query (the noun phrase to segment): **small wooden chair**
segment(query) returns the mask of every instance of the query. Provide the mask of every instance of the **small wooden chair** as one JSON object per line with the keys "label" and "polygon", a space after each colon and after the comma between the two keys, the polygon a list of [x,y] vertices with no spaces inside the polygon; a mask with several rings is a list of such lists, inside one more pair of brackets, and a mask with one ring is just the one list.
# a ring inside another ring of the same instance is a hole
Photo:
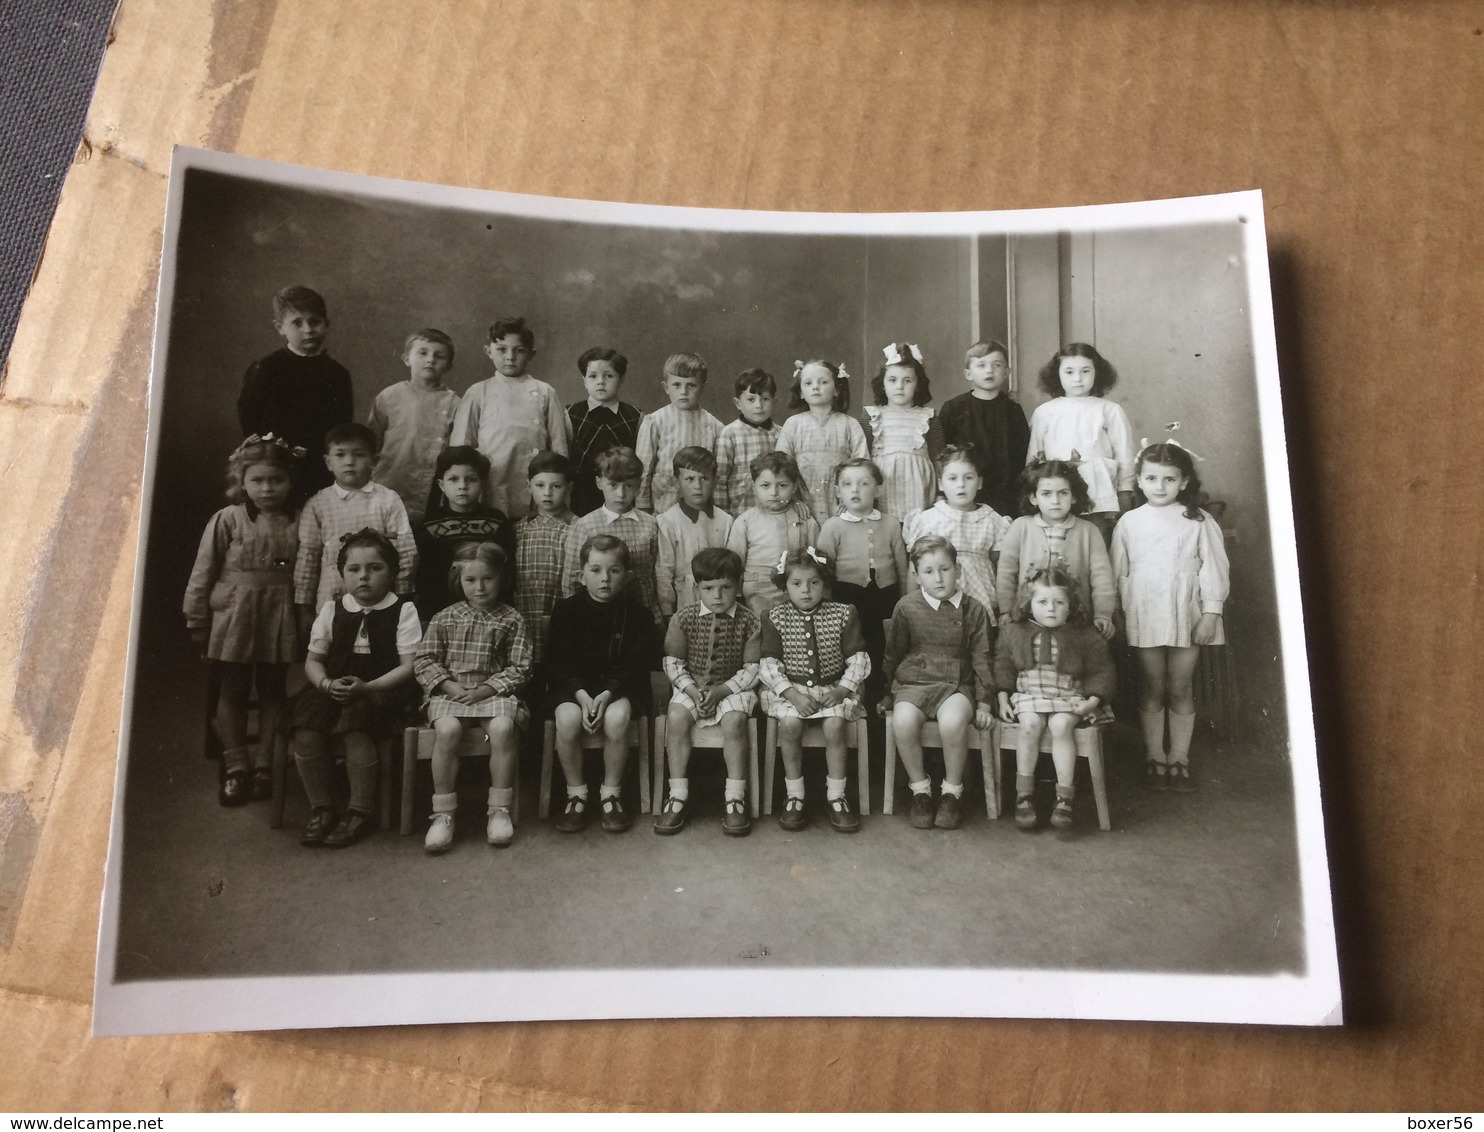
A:
{"label": "small wooden chair", "polygon": [[[996,820],[1000,815],[1001,772],[995,723],[989,729],[982,731],[969,727],[969,754],[979,753],[981,759],[987,816]],[[893,815],[895,785],[899,763],[892,720],[888,712],[885,722],[885,742],[883,814]],[[940,729],[936,721],[928,720],[923,723],[921,738],[923,747],[942,748]]]}
{"label": "small wooden chair", "polygon": [[[413,831],[416,785],[416,768],[419,761],[431,761],[437,732],[431,727],[408,726],[403,732],[402,778],[400,834],[407,835]],[[490,753],[488,735],[483,727],[464,727],[457,754],[459,758],[480,758],[487,761]],[[519,824],[519,765],[517,756],[515,792],[511,808],[512,822]]]}
{"label": "small wooden chair", "polygon": [[[857,753],[858,809],[861,816],[869,816],[869,751],[866,719],[864,715],[859,719],[846,727],[847,751],[854,749]],[[778,720],[770,715],[767,719],[765,737],[766,765],[763,789],[765,814],[773,813],[773,795],[775,771],[778,754]],[[801,746],[806,747],[824,747],[823,720],[805,720]]]}
{"label": "small wooden chair", "polygon": [[[272,828],[283,827],[286,799],[289,735],[282,731],[274,739],[272,765],[273,787],[272,809],[270,823]],[[392,810],[391,789],[392,767],[392,753],[396,739],[386,739],[376,743],[378,759],[378,785],[380,816],[380,829],[390,829]]]}
{"label": "small wooden chair", "polygon": [[[1103,725],[1078,726],[1074,731],[1078,757],[1087,759],[1091,777],[1101,830],[1109,831],[1111,826],[1106,789],[1102,737]],[[1019,724],[997,721],[998,746],[1001,751],[1008,750],[1014,752],[1017,748]],[[1043,732],[1039,749],[1041,753],[1051,753],[1050,732]],[[999,778],[998,765],[1000,759],[996,759],[996,777]]]}

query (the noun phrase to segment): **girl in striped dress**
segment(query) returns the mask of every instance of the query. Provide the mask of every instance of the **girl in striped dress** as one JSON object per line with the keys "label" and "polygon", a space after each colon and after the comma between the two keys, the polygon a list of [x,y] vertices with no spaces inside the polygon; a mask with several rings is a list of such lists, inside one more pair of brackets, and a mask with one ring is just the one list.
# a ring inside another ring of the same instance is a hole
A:
{"label": "girl in striped dress", "polygon": [[872,383],[875,404],[865,409],[865,431],[873,460],[883,473],[884,485],[880,503],[881,509],[898,518],[933,505],[937,492],[934,461],[944,447],[942,431],[936,413],[928,406],[932,396],[920,349],[915,344],[892,343],[883,349],[884,361]]}
{"label": "girl in striped dress", "polygon": [[[989,611],[992,624],[997,623],[999,613],[996,598],[996,573],[998,553],[1009,526],[1009,520],[990,507],[976,502],[982,478],[968,450],[950,446],[938,458],[938,485],[943,497],[931,507],[907,516],[903,525],[903,542],[909,548],[919,538],[929,534],[941,535],[953,545],[957,553],[962,587]],[[915,575],[908,579],[908,591],[918,588]]]}
{"label": "girl in striped dress", "polygon": [[432,853],[447,851],[453,839],[459,745],[467,725],[484,728],[490,744],[487,841],[503,848],[513,840],[512,808],[520,730],[528,721],[527,707],[517,696],[529,679],[533,656],[524,618],[499,597],[509,566],[505,551],[493,542],[463,544],[455,551],[448,579],[449,591],[462,593],[463,599],[432,616],[414,663],[414,675],[428,696],[427,714],[436,734],[432,760],[434,789],[432,821],[424,845]]}

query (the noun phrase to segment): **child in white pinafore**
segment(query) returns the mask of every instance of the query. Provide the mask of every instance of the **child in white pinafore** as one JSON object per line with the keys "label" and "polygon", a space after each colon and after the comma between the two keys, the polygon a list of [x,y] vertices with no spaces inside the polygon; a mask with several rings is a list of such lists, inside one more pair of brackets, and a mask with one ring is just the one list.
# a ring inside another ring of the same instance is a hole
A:
{"label": "child in white pinafore", "polygon": [[[1128,641],[1138,661],[1141,677],[1140,716],[1146,747],[1145,786],[1190,793],[1194,788],[1189,769],[1189,748],[1195,725],[1193,678],[1201,645],[1224,644],[1222,613],[1229,590],[1229,566],[1220,528],[1214,518],[1199,507],[1200,484],[1190,452],[1170,441],[1145,446],[1136,458],[1137,485],[1146,502],[1122,517],[1113,535],[1112,563],[1124,610]],[[1168,756],[1163,746],[1167,707],[1169,732]]]}
{"label": "child in white pinafore", "polygon": [[[287,666],[298,658],[300,646],[293,601],[293,569],[298,547],[297,516],[292,509],[294,453],[282,438],[251,436],[228,458],[229,506],[217,512],[207,524],[185,594],[184,609],[188,631],[216,667],[219,690],[212,721],[222,747],[223,771],[217,800],[225,807],[272,797],[271,746],[285,707]],[[250,749],[247,738],[248,695],[256,681],[259,704],[259,750]]]}
{"label": "child in white pinafore", "polygon": [[815,519],[820,526],[837,512],[833,489],[834,469],[848,459],[868,457],[868,445],[861,424],[849,415],[849,376],[843,367],[820,359],[795,363],[794,381],[789,409],[794,414],[785,421],[779,432],[777,449],[795,459],[802,476],[802,485],[810,501]]}
{"label": "child in white pinafore", "polygon": [[1119,515],[1133,506],[1135,445],[1128,417],[1122,406],[1105,398],[1118,379],[1116,369],[1090,344],[1073,342],[1061,348],[1039,372],[1039,385],[1051,399],[1036,408],[1032,416],[1026,464],[1043,458],[1075,462],[1093,501],[1088,517],[1108,540]]}
{"label": "child in white pinafore", "polygon": [[874,463],[880,468],[884,478],[880,507],[899,519],[912,512],[933,506],[937,493],[934,461],[945,445],[937,414],[928,406],[932,396],[920,349],[915,344],[892,343],[883,349],[884,361],[872,383],[875,404],[864,409],[865,431]]}

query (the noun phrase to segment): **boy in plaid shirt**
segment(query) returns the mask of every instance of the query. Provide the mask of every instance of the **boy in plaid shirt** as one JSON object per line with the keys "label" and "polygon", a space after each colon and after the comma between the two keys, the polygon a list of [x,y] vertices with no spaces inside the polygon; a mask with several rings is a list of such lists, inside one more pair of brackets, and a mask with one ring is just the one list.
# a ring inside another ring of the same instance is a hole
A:
{"label": "boy in plaid shirt", "polygon": [[641,464],[641,479],[638,492],[638,506],[655,514],[662,513],[675,503],[678,496],[676,479],[670,470],[674,456],[683,447],[697,446],[714,451],[722,429],[722,422],[700,406],[707,376],[705,360],[694,354],[678,353],[667,358],[661,383],[671,403],[641,420],[635,451]]}
{"label": "boy in plaid shirt", "polygon": [[528,470],[528,483],[534,510],[516,524],[516,605],[531,632],[535,664],[539,665],[544,659],[545,634],[543,624],[561,590],[561,567],[570,527],[575,517],[566,505],[573,470],[569,459],[558,452],[546,450],[531,458]]}
{"label": "boy in plaid shirt", "polygon": [[312,496],[300,514],[299,543],[294,572],[294,594],[303,638],[307,639],[316,613],[324,604],[340,597],[344,589],[337,562],[343,536],[369,527],[393,543],[400,560],[393,588],[397,594],[410,594],[417,566],[417,549],[405,507],[396,492],[371,480],[377,457],[376,437],[366,425],[346,422],[329,430],[324,439],[324,463],[335,481]]}
{"label": "boy in plaid shirt", "polygon": [[569,529],[561,574],[561,593],[564,598],[582,589],[582,568],[581,547],[591,538],[601,535],[617,536],[627,547],[628,573],[635,600],[647,610],[657,624],[661,616],[656,589],[656,569],[658,553],[658,526],[655,517],[635,508],[642,468],[633,451],[626,448],[612,448],[601,454],[596,463],[598,471],[597,482],[606,502],[601,507],[575,521]]}
{"label": "boy in plaid shirt", "polygon": [[738,418],[724,427],[716,444],[717,473],[716,502],[722,509],[735,516],[753,505],[754,497],[751,463],[757,456],[776,450],[779,427],[771,416],[777,385],[772,375],[759,368],[743,370],[736,380],[734,387],[734,402],[739,414]]}

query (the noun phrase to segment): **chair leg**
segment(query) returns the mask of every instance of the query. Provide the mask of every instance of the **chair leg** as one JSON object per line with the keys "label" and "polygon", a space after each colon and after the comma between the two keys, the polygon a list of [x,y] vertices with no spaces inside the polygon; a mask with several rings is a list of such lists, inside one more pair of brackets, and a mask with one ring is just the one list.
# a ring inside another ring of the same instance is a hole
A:
{"label": "chair leg", "polygon": [[750,766],[750,782],[749,786],[752,818],[757,819],[760,815],[761,787],[759,777],[759,749],[756,720],[749,718],[747,722]]}
{"label": "chair leg", "polygon": [[655,718],[652,758],[652,793],[648,801],[651,814],[658,814],[662,808],[667,777],[667,734],[668,730],[667,715],[660,715]]}
{"label": "chair leg", "polygon": [[538,798],[538,815],[540,820],[548,820],[550,809],[550,794],[552,782],[552,767],[555,751],[555,729],[553,721],[548,720],[544,725],[543,732],[542,755],[540,779],[540,792]]}
{"label": "chair leg", "polygon": [[400,834],[406,836],[412,832],[418,737],[418,728],[408,726],[403,733],[402,786],[400,825]]}
{"label": "chair leg", "polygon": [[1107,797],[1101,734],[1098,728],[1090,727],[1078,736],[1079,753],[1088,759],[1099,820],[1099,826],[1102,831],[1111,831],[1111,822]]}
{"label": "chair leg", "polygon": [[889,816],[894,813],[895,774],[897,757],[894,730],[891,715],[887,714],[885,718],[884,743],[883,803],[882,813]]}
{"label": "chair leg", "polygon": [[765,728],[765,773],[763,787],[763,813],[770,815],[773,811],[773,801],[774,779],[777,754],[777,720],[771,715],[767,717]]}
{"label": "chair leg", "polygon": [[288,749],[288,737],[282,731],[272,738],[272,807],[270,826],[275,829],[283,827],[286,795]]}
{"label": "chair leg", "polygon": [[995,723],[992,722],[989,728],[976,734],[980,748],[987,817],[996,820],[1000,815],[1000,757]]}
{"label": "chair leg", "polygon": [[636,759],[639,778],[639,797],[638,810],[642,813],[647,803],[652,806],[650,769],[650,759],[651,747],[649,735],[650,729],[650,722],[648,718],[641,718],[638,723]]}
{"label": "chair leg", "polygon": [[392,810],[392,786],[391,782],[395,739],[387,738],[377,742],[380,824],[381,830],[390,830]]}
{"label": "chair leg", "polygon": [[870,816],[870,799],[869,748],[867,723],[864,715],[856,724],[856,737],[858,753],[858,766],[857,770],[860,816]]}

